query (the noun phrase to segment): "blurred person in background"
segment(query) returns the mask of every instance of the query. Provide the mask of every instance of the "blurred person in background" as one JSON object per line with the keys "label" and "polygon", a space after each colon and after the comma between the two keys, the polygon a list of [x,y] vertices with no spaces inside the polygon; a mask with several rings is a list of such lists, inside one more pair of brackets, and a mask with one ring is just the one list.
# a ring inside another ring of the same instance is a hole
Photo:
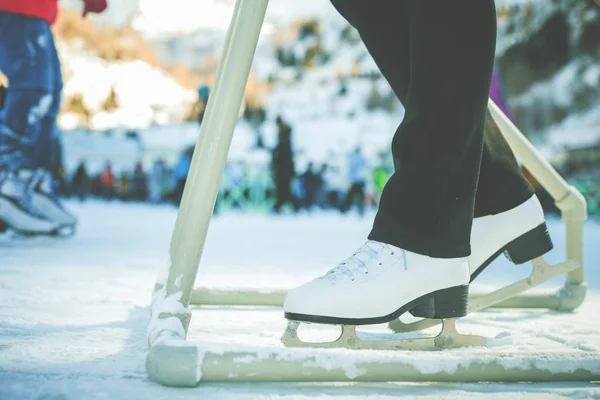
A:
{"label": "blurred person in background", "polygon": [[304,192],[304,200],[303,205],[306,209],[310,209],[317,204],[317,195],[319,188],[319,176],[313,169],[313,163],[309,162],[305,172],[302,174],[300,178],[303,184]]}
{"label": "blurred person in background", "polygon": [[123,171],[120,175],[117,183],[115,189],[116,196],[119,200],[124,201],[128,201],[132,199],[132,181],[130,178],[128,173]]}
{"label": "blurred person in background", "polygon": [[181,155],[176,165],[174,172],[174,180],[175,182],[174,195],[175,204],[180,205],[185,185],[189,171],[191,166],[191,162],[194,150],[194,146],[191,146],[184,151]]}
{"label": "blurred person in background", "polygon": [[274,207],[274,212],[279,213],[282,206],[288,203],[297,211],[299,207],[298,202],[292,191],[292,184],[295,177],[294,156],[292,148],[291,137],[292,130],[290,126],[284,122],[281,116],[276,117],[276,123],[278,131],[278,142],[272,153],[272,166],[275,188],[275,197],[276,201]]}
{"label": "blurred person in background", "polygon": [[[57,0],[0,0],[0,68],[9,81],[3,113],[0,124],[0,219],[14,230],[30,234],[46,234],[58,232],[66,228],[73,231],[77,222],[76,217],[66,210],[56,196],[55,178],[51,173],[55,162],[56,120],[60,107],[60,97],[63,84],[59,59],[50,27],[56,19],[58,10]],[[103,12],[107,6],[106,0],[84,0],[84,15],[90,12]]]}
{"label": "blurred person in background", "polygon": [[344,181],[339,165],[333,164],[328,166],[323,175],[324,185],[326,196],[326,205],[341,211],[342,201],[343,201]]}
{"label": "blurred person in background", "polygon": [[328,164],[324,163],[316,174],[316,187],[317,185],[316,194],[316,203],[318,207],[322,209],[326,208],[327,204],[327,192],[328,188],[327,188],[325,179],[325,175],[328,169]]}
{"label": "blurred person in background", "polygon": [[107,198],[105,199],[111,200],[114,196],[115,192],[116,180],[114,173],[113,173],[111,164],[107,161],[105,168],[100,177],[101,193],[102,197]]}
{"label": "blurred person in background", "polygon": [[72,194],[78,197],[81,202],[85,200],[88,194],[89,188],[89,177],[88,175],[85,161],[82,160],[79,164],[75,172],[71,181],[71,186]]}
{"label": "blurred person in background", "polygon": [[355,202],[358,206],[360,215],[364,215],[365,205],[365,192],[367,180],[368,170],[367,162],[358,146],[349,156],[348,165],[350,187],[346,195],[342,208],[342,212],[346,213]]}
{"label": "blurred person in background", "polygon": [[144,172],[143,167],[141,162],[138,162],[135,167],[132,178],[131,197],[133,200],[140,201],[146,201],[148,197],[148,178],[146,173]]}
{"label": "blurred person in background", "polygon": [[156,159],[153,164],[149,177],[148,182],[148,194],[149,200],[153,203],[157,204],[163,201],[163,194],[164,184],[166,177],[167,173],[164,161],[161,159]]}

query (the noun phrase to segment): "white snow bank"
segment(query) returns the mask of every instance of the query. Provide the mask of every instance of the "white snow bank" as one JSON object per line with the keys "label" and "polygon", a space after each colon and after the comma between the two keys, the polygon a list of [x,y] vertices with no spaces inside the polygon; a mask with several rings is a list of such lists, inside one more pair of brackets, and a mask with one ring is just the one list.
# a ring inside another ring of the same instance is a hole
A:
{"label": "white snow bank", "polygon": [[[181,86],[175,79],[161,70],[141,61],[108,62],[74,44],[60,43],[58,45],[65,70],[65,78],[63,98],[80,97],[83,105],[91,115],[89,121],[84,121],[77,115],[66,113],[60,114],[59,125],[64,129],[73,129],[79,124],[89,124],[89,128],[101,130],[118,126],[134,128],[148,127],[152,124],[162,124],[181,121],[189,111],[196,98],[194,92]],[[104,105],[112,94],[116,103],[117,109],[107,109]]]}

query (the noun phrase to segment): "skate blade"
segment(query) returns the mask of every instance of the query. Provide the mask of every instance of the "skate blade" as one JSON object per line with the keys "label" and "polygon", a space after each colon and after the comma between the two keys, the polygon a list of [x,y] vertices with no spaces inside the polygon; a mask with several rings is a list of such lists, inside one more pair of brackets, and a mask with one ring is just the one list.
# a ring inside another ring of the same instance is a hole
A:
{"label": "skate blade", "polygon": [[38,238],[70,238],[74,236],[76,232],[76,226],[75,225],[71,226],[62,226],[48,232],[33,232],[18,230],[10,227],[5,231],[2,232],[2,234],[16,240],[24,240]]}
{"label": "skate blade", "polygon": [[301,322],[297,321],[289,321],[281,340],[286,347],[336,348],[358,349],[381,350],[405,350],[428,351],[465,347],[480,346],[486,345],[487,339],[481,336],[471,335],[465,335],[458,332],[455,325],[456,319],[446,319],[442,321],[443,326],[441,331],[437,336],[424,338],[366,341],[359,338],[356,333],[356,326],[352,325],[341,325],[341,332],[338,338],[332,341],[326,342],[304,342],[298,335],[298,328]]}
{"label": "skate blade", "polygon": [[74,236],[76,232],[76,225],[66,225],[59,227],[51,232],[49,236],[53,237],[62,238],[70,238]]}

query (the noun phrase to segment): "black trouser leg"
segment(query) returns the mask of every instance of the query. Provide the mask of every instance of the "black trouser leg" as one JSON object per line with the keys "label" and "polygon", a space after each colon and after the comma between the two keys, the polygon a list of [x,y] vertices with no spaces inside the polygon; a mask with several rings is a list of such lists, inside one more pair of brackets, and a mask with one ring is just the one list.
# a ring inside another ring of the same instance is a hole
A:
{"label": "black trouser leg", "polygon": [[493,65],[496,33],[494,0],[451,1],[408,0],[410,50],[410,81],[405,107],[405,116],[393,139],[392,149],[397,168],[384,190],[379,210],[370,238],[381,241],[386,240],[397,246],[411,251],[436,257],[462,257],[470,254],[470,233],[474,209],[475,194],[482,154],[484,122]]}
{"label": "black trouser leg", "polygon": [[[384,191],[371,238],[400,246],[413,251],[440,257],[454,257],[468,254],[470,227],[474,211],[477,216],[499,212],[513,207],[531,196],[531,190],[523,178],[511,152],[485,109],[489,88],[495,36],[495,14],[492,0],[480,2],[474,0],[448,4],[426,0],[379,0],[368,2],[353,0],[336,0],[333,4],[358,30],[373,57],[408,112],[394,139],[393,148],[397,170]],[[479,166],[481,170],[476,206],[473,204]],[[482,134],[486,116],[487,120],[485,141]]]}

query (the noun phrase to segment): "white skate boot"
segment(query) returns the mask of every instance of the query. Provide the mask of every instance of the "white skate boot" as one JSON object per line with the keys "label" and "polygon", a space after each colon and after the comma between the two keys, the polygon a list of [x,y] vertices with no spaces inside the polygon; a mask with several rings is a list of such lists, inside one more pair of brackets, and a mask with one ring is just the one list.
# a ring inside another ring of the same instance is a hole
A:
{"label": "white skate boot", "polygon": [[74,234],[77,223],[77,218],[66,210],[54,193],[51,173],[40,170],[35,175],[32,196],[32,201],[35,208],[47,219],[54,222],[58,225],[56,233],[63,236]]}
{"label": "white skate boot", "polygon": [[530,199],[512,209],[498,214],[473,219],[471,238],[471,247],[472,253],[469,259],[471,281],[477,277],[494,259],[504,252],[510,260],[516,264],[521,264],[543,255],[551,250],[553,246],[546,227],[544,213],[537,196],[533,195]]}
{"label": "white skate boot", "polygon": [[299,322],[349,325],[336,342],[313,344],[308,346],[330,347],[381,348],[403,348],[407,341],[381,344],[360,341],[354,333],[354,325],[379,324],[391,321],[408,311],[417,316],[438,319],[452,319],[449,329],[453,333],[441,332],[445,340],[423,339],[420,347],[411,341],[410,348],[424,349],[479,344],[479,340],[471,341],[457,340],[457,334],[452,320],[466,315],[470,273],[467,258],[441,259],[417,254],[376,241],[368,241],[349,258],[324,275],[289,292],[284,303],[285,317],[291,321],[283,339],[285,345],[292,346],[307,345],[299,339],[296,332]]}
{"label": "white skate boot", "polygon": [[[521,264],[535,259],[550,251],[553,246],[547,230],[543,210],[536,195],[514,208],[498,214],[473,219],[471,238],[471,256],[469,256],[470,280],[472,281],[493,261],[504,252],[510,260],[516,264]],[[475,312],[493,305],[500,301],[517,295],[530,287],[535,286],[565,272],[561,266],[556,270],[544,266],[547,264],[534,261],[532,274],[526,279],[484,295],[480,295],[476,298],[472,298],[469,305],[469,312]],[[436,325],[439,321],[431,320],[423,320],[415,322],[405,323],[398,319],[390,323],[389,327],[396,332],[406,332],[422,330]],[[416,315],[426,317],[426,315]]]}
{"label": "white skate boot", "polygon": [[45,218],[35,207],[32,202],[32,190],[31,181],[33,174],[31,171],[22,171],[15,173],[8,173],[4,172],[0,178],[0,219],[6,227],[19,234],[28,236],[33,235],[45,235],[52,234],[57,227],[57,224]]}

